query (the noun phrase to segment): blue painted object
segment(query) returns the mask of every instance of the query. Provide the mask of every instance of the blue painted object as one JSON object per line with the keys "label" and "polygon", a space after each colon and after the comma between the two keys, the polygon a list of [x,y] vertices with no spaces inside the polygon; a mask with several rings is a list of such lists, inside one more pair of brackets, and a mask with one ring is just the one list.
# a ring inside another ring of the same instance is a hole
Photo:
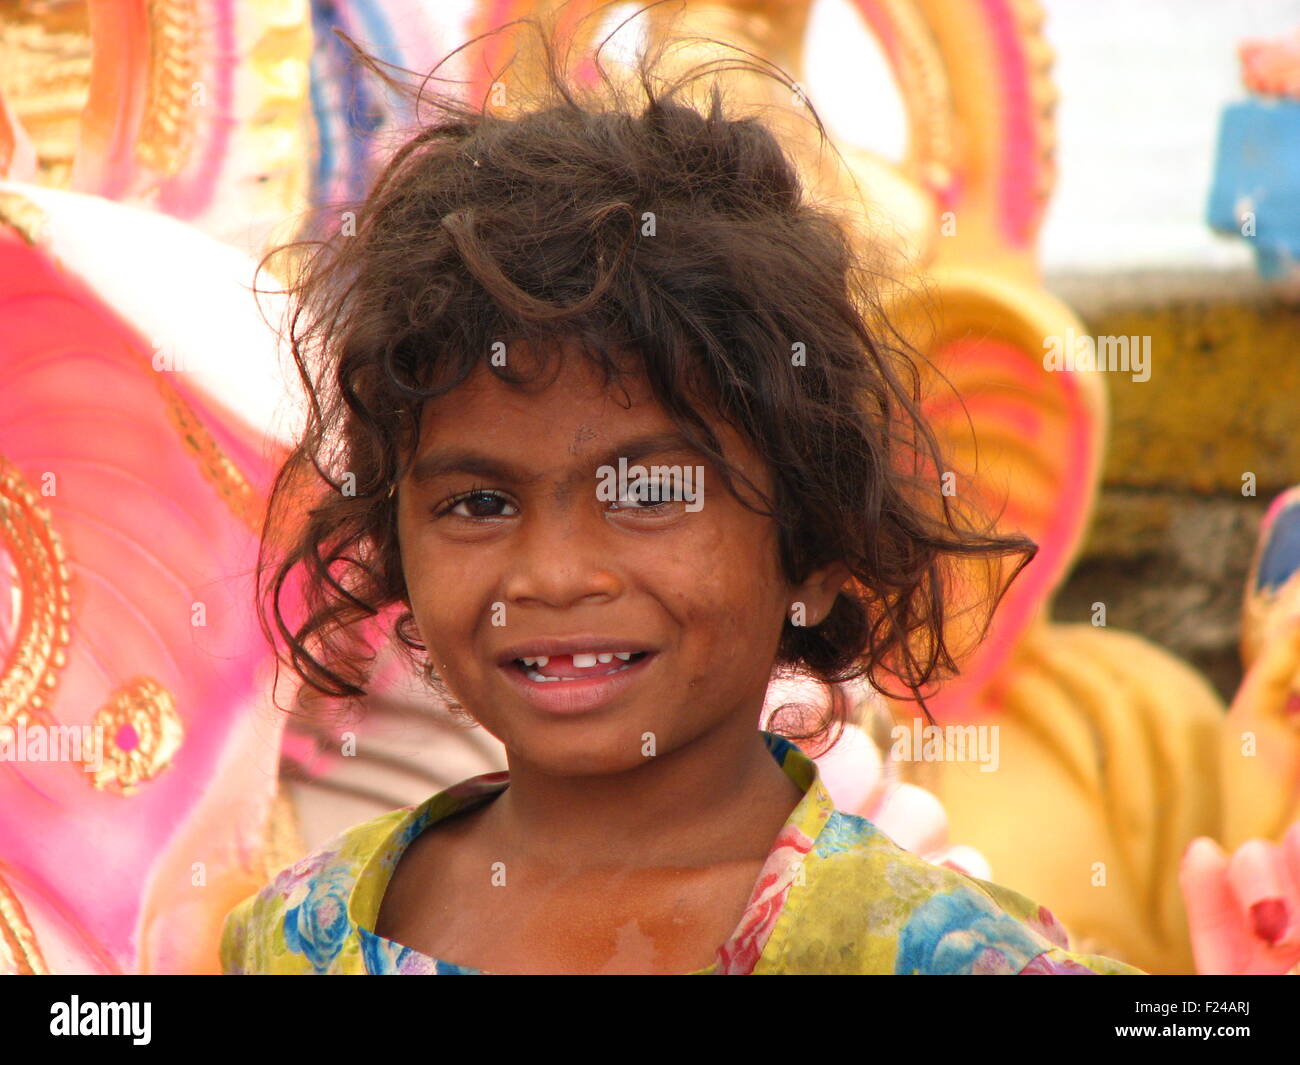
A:
{"label": "blue painted object", "polygon": [[1251,241],[1261,276],[1272,280],[1288,275],[1300,262],[1300,101],[1254,98],[1226,107],[1221,121],[1215,172],[1208,209],[1208,221],[1213,230]]}
{"label": "blue painted object", "polygon": [[1300,572],[1300,496],[1295,501],[1287,505],[1276,515],[1261,554],[1256,581],[1256,590],[1274,592],[1289,580],[1295,573]]}

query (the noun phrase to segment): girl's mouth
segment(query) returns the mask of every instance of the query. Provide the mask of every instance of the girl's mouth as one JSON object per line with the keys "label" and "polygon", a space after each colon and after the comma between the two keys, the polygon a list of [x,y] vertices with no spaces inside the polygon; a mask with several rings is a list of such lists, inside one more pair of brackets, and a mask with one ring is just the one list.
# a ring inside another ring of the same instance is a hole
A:
{"label": "girl's mouth", "polygon": [[655,651],[625,652],[592,652],[513,659],[501,667],[504,675],[525,703],[546,714],[570,715],[599,710],[635,694],[660,657]]}
{"label": "girl's mouth", "polygon": [[533,658],[514,659],[513,667],[520,671],[533,683],[562,683],[612,675],[630,669],[633,665],[646,657],[647,652],[599,652],[544,656]]}

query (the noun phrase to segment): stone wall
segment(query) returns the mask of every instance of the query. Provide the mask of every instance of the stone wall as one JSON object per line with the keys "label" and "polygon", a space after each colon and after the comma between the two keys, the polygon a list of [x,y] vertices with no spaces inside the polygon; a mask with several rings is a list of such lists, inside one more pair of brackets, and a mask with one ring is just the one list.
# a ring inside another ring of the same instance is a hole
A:
{"label": "stone wall", "polygon": [[1110,404],[1111,424],[1101,492],[1087,537],[1073,572],[1058,595],[1054,616],[1065,621],[1089,621],[1095,602],[1106,603],[1106,624],[1140,633],[1189,661],[1205,674],[1227,700],[1242,677],[1238,653],[1242,593],[1260,521],[1274,495],[1300,479],[1300,305],[1286,302],[1249,276],[1187,278],[1109,278],[1104,281],[1057,279],[1050,287],[1074,307],[1093,336],[1151,336],[1150,380],[1134,381],[1125,373],[1104,373]]}

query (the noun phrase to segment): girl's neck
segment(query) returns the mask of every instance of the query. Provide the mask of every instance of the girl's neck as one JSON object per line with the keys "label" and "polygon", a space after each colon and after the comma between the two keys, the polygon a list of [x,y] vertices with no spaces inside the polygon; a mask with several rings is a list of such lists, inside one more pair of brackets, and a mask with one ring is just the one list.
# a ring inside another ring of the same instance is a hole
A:
{"label": "girl's neck", "polygon": [[776,762],[759,732],[751,725],[743,729],[727,726],[704,735],[633,770],[617,774],[557,777],[510,760],[510,787],[475,818],[474,835],[491,854],[538,875],[570,876],[582,870],[629,871],[676,866],[702,866],[760,859],[768,853],[779,830],[803,795]]}

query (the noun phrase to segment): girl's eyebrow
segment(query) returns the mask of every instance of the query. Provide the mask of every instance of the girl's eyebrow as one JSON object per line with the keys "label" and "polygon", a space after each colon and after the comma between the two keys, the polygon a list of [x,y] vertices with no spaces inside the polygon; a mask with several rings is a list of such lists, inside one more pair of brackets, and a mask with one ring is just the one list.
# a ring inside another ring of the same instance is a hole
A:
{"label": "girl's eyebrow", "polygon": [[[532,484],[542,479],[543,475],[490,455],[467,448],[445,448],[429,450],[413,465],[410,476],[413,485],[421,485],[443,475],[461,473],[522,485]],[[623,441],[596,459],[595,466],[616,466],[620,458],[631,464],[646,456],[672,452],[687,452],[698,456],[698,450],[678,432],[659,432],[646,434]],[[581,459],[583,470],[570,475],[569,480],[576,480],[589,475],[585,469],[591,459]]]}
{"label": "girl's eyebrow", "polygon": [[513,464],[470,449],[450,448],[429,451],[416,462],[410,474],[413,485],[421,485],[442,476],[455,473],[467,473],[484,478],[521,484],[527,484],[540,480],[541,474],[527,471]]}

